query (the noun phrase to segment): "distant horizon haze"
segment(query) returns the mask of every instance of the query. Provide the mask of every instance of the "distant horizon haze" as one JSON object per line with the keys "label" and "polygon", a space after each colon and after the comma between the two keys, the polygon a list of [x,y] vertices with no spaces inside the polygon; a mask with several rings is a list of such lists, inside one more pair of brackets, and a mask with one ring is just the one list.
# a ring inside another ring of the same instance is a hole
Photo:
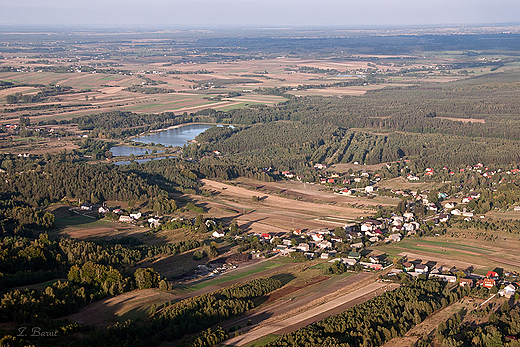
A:
{"label": "distant horizon haze", "polygon": [[237,28],[277,29],[282,27],[295,28],[358,28],[362,29],[392,27],[459,25],[482,25],[516,23],[520,21],[520,1],[504,0],[489,1],[477,0],[441,0],[435,1],[413,0],[350,0],[346,1],[334,0],[313,1],[307,0],[177,0],[172,1],[162,0],[110,0],[106,1],[94,0],[87,2],[72,0],[19,0],[15,1],[3,1],[0,17],[0,26],[5,27],[82,27],[89,29],[116,28],[156,29]]}

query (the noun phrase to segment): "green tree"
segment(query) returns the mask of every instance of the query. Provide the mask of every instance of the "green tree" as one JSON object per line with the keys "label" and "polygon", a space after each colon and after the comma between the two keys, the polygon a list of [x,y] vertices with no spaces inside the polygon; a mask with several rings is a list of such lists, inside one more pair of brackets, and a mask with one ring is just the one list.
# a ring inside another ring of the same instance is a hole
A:
{"label": "green tree", "polygon": [[140,289],[157,288],[159,284],[160,276],[154,269],[150,268],[140,268],[135,271],[134,275],[137,286]]}

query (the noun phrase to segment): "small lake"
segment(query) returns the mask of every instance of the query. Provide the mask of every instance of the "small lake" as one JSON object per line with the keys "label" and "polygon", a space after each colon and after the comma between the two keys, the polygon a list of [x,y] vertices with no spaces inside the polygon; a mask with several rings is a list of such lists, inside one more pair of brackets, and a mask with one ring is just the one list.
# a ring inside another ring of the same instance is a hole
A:
{"label": "small lake", "polygon": [[152,143],[161,144],[165,146],[177,146],[181,147],[189,141],[194,140],[197,135],[214,126],[210,124],[189,124],[181,127],[170,129],[162,131],[148,135],[135,138],[134,141],[145,143]]}
{"label": "small lake", "polygon": [[[111,153],[112,152],[113,156],[129,156],[133,154],[135,156],[143,155],[152,153],[152,150],[138,147],[124,146],[118,146],[110,148]],[[156,152],[158,153],[165,152],[159,150]]]}
{"label": "small lake", "polygon": [[337,77],[357,77],[364,78],[367,76],[363,75],[337,75]]}

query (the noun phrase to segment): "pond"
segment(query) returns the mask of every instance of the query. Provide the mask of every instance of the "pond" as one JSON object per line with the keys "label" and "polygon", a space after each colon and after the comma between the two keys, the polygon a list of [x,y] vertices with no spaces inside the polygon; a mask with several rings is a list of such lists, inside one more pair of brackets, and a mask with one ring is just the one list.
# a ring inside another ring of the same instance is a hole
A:
{"label": "pond", "polygon": [[162,131],[144,136],[138,137],[133,140],[137,142],[161,144],[165,146],[177,146],[181,147],[189,141],[193,140],[197,135],[214,126],[210,124],[190,124],[175,128]]}

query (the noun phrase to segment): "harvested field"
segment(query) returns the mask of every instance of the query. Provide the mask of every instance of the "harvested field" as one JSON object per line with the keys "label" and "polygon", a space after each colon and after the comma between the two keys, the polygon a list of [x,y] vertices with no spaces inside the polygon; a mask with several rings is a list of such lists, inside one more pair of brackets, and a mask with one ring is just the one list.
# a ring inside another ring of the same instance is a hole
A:
{"label": "harvested field", "polygon": [[355,172],[360,170],[368,172],[373,172],[377,170],[379,170],[385,166],[386,164],[364,165],[355,164],[351,163],[339,163],[331,166],[326,169],[325,171],[330,172],[337,172],[344,173],[348,172],[349,169],[351,169]]}
{"label": "harvested field", "polygon": [[[14,93],[32,94],[36,93],[40,90],[38,89],[33,87],[27,86],[25,87],[16,87],[0,90],[0,98],[6,97],[7,95],[16,94]],[[5,106],[9,107],[9,104]],[[11,105],[14,106],[16,105]]]}
{"label": "harvested field", "polygon": [[323,203],[324,202],[336,204],[369,205],[375,206],[380,205],[397,205],[397,200],[386,197],[378,197],[371,199],[362,197],[346,196],[342,196],[335,194],[319,184],[311,184],[294,181],[262,182],[243,178],[236,180],[241,185],[255,189],[260,192],[265,191],[268,193],[273,193],[288,196],[302,201]]}
{"label": "harvested field", "polygon": [[403,177],[398,177],[382,181],[377,183],[377,187],[388,189],[399,190],[429,190],[436,184],[432,182],[421,182],[415,183],[408,180]]}
{"label": "harvested field", "polygon": [[151,307],[154,303],[160,305],[168,301],[178,299],[179,296],[156,289],[144,289],[142,290],[136,290],[103,300],[98,301],[86,307],[86,308],[75,314],[68,316],[69,319],[79,324],[89,325],[106,326],[110,325],[118,321],[124,321],[128,319],[133,319],[147,315]]}
{"label": "harvested field", "polygon": [[386,87],[386,85],[370,85],[372,86],[358,87],[337,87],[325,88],[321,89],[313,88],[305,90],[290,91],[287,93],[297,96],[307,96],[311,95],[320,96],[331,96],[354,95],[361,95],[365,94],[368,90],[377,90]]}

